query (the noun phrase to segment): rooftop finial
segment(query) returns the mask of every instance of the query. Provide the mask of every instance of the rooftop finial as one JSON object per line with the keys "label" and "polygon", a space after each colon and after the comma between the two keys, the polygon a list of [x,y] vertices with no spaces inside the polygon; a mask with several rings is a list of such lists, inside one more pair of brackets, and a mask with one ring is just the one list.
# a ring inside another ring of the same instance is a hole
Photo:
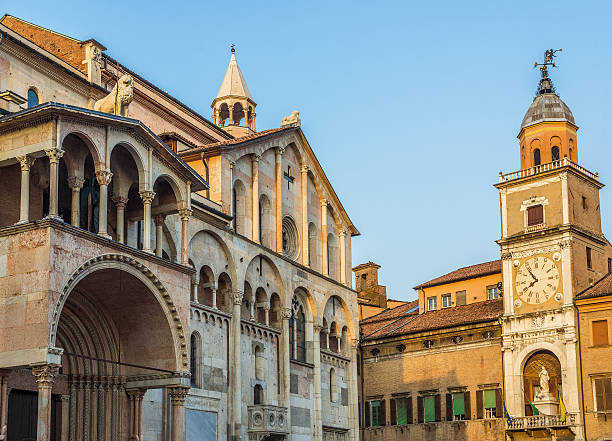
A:
{"label": "rooftop finial", "polygon": [[548,78],[548,74],[547,67],[549,66],[556,67],[555,61],[553,61],[556,56],[555,53],[563,50],[561,49],[556,50],[550,49],[545,51],[544,63],[539,63],[536,61],[534,65],[534,68],[539,66],[541,71],[542,78]]}
{"label": "rooftop finial", "polygon": [[235,52],[235,44],[232,43],[231,46],[231,51],[233,55]]}
{"label": "rooftop finial", "polygon": [[545,51],[544,62],[542,63],[535,62],[534,67],[539,67],[541,72],[541,77],[540,81],[538,85],[537,95],[543,95],[541,94],[551,93],[555,94],[556,91],[551,79],[548,76],[548,66],[557,67],[554,58],[556,57],[555,53],[562,51],[562,49],[555,50],[551,49]]}

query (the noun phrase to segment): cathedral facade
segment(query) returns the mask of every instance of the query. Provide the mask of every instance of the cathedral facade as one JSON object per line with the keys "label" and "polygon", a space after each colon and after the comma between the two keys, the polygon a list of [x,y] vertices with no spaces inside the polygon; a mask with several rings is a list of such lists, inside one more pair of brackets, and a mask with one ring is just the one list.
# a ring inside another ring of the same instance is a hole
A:
{"label": "cathedral facade", "polygon": [[357,295],[351,288],[351,238],[359,234],[342,205],[302,131],[298,111],[284,118],[279,128],[256,131],[256,105],[232,51],[230,63],[212,107],[212,122],[106,54],[106,48],[96,40],[81,41],[7,15],[0,20],[0,180],[3,190],[0,203],[0,440],[111,440],[358,440],[357,365],[358,314]]}
{"label": "cathedral facade", "polygon": [[500,194],[501,236],[498,240],[501,259],[458,269],[415,287],[419,300],[412,302],[387,301],[385,288],[378,285],[374,263],[354,267],[360,299],[360,416],[362,440],[523,440],[530,439],[603,441],[612,439],[612,349],[612,246],[602,232],[599,192],[603,185],[598,175],[578,163],[578,127],[568,106],[558,97],[547,70],[555,56],[552,50],[547,52],[537,93],[524,118],[518,134],[521,170],[500,174],[495,185]]}

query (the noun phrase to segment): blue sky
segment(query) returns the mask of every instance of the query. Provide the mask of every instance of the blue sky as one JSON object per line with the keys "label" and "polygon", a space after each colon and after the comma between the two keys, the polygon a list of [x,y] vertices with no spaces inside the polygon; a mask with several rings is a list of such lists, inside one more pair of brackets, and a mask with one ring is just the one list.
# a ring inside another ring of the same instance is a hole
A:
{"label": "blue sky", "polygon": [[[236,43],[238,61],[256,103],[258,130],[279,126],[282,117],[297,109],[301,113],[302,127],[349,214],[362,235],[353,239],[353,265],[370,260],[382,264],[381,279],[391,298],[414,298],[413,285],[459,267],[498,258],[499,204],[495,188],[498,172],[520,168],[516,137],[522,118],[533,98],[539,75],[532,65],[549,48],[563,48],[551,76],[562,99],[569,105],[580,128],[578,142],[579,163],[600,174],[604,184],[612,178],[610,82],[612,67],[609,44],[611,40],[611,5],[605,2],[562,1],[539,3],[530,1],[404,2],[286,2],[120,1],[88,2],[70,0],[59,3],[44,1],[5,2],[5,12],[80,39],[95,38],[108,47],[107,53],[207,117],[229,60],[229,45]],[[612,197],[606,186],[601,192],[601,209],[605,234],[612,209]]]}

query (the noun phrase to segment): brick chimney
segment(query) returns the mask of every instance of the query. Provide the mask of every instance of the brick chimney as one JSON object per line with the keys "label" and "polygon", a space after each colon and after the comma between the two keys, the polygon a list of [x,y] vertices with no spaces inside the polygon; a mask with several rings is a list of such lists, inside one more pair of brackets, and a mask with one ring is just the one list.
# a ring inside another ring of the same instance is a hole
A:
{"label": "brick chimney", "polygon": [[359,292],[359,297],[370,299],[370,304],[383,308],[387,307],[386,287],[378,284],[378,271],[381,266],[373,262],[370,261],[359,265],[352,269],[355,274],[355,290]]}

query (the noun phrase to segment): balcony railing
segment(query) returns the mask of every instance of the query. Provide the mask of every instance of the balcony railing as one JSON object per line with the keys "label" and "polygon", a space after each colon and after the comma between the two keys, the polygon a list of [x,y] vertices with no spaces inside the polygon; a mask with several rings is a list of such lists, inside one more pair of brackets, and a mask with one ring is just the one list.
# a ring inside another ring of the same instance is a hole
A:
{"label": "balcony railing", "polygon": [[250,440],[258,440],[265,436],[287,434],[289,430],[287,423],[287,408],[270,405],[254,405],[248,407],[248,431]]}
{"label": "balcony railing", "polygon": [[509,173],[503,174],[500,171],[499,178],[499,182],[501,183],[532,176],[549,171],[565,167],[569,167],[578,171],[594,180],[598,180],[598,173],[593,173],[581,166],[571,161],[566,157],[559,160],[520,170]]}
{"label": "balcony railing", "polygon": [[560,415],[542,415],[518,417],[512,418],[510,422],[507,423],[507,430],[525,430],[530,429],[564,427],[572,426],[575,425],[576,415],[567,413],[564,418]]}

